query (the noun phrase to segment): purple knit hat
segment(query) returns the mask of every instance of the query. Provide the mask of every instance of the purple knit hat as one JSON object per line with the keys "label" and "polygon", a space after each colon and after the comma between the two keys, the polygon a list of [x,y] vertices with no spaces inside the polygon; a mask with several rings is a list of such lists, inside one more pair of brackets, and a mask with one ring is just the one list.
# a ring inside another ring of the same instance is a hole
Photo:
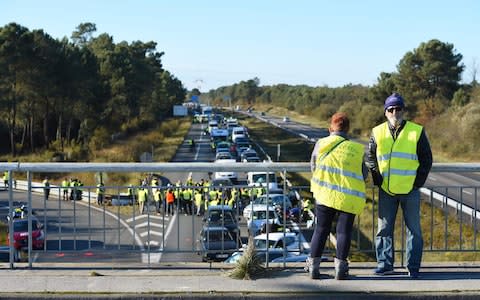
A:
{"label": "purple knit hat", "polygon": [[401,95],[397,93],[394,93],[388,97],[385,101],[384,107],[384,111],[389,107],[395,106],[405,108],[404,101]]}

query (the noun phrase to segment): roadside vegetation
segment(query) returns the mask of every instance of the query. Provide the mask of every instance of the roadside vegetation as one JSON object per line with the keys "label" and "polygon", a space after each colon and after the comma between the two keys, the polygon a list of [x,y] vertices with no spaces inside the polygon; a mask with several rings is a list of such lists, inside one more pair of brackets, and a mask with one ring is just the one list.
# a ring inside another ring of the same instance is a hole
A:
{"label": "roadside vegetation", "polygon": [[[474,261],[480,258],[480,254],[476,250],[480,245],[474,228],[478,227],[464,216],[448,208],[442,208],[436,203],[432,205],[428,197],[423,195],[421,209],[421,224],[423,231],[425,253],[422,261]],[[302,162],[309,161],[313,145],[298,137],[291,135],[276,127],[239,114],[237,116],[243,125],[247,126],[250,134],[273,159],[277,151],[277,144],[282,144],[281,161]],[[373,188],[370,176],[367,181],[367,204],[363,212],[356,220],[352,241],[350,261],[375,261],[374,240],[377,225],[376,210],[378,190]],[[310,173],[286,174],[292,185],[302,187],[301,196],[314,199],[309,190]],[[400,209],[396,220],[395,243],[395,250],[404,249],[406,232],[402,232],[402,214]],[[334,251],[333,245],[327,243],[327,251]],[[396,253],[396,262],[401,261],[401,253]],[[470,251],[457,252],[461,249]]]}

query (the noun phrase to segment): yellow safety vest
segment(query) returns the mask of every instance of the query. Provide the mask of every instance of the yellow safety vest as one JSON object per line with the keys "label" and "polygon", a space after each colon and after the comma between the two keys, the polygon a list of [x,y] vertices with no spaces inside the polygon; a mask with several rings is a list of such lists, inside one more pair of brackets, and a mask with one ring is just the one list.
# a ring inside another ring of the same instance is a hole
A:
{"label": "yellow safety vest", "polygon": [[392,195],[397,194],[407,194],[413,189],[413,185],[416,177],[419,164],[417,153],[417,145],[420,138],[423,127],[408,120],[395,141],[386,122],[377,126],[373,129],[373,133],[377,146],[376,152],[379,169],[383,179],[381,188],[386,192]]}
{"label": "yellow safety vest", "polygon": [[364,146],[358,143],[347,140],[340,136],[333,135],[320,140],[319,151],[317,155],[315,171],[313,173],[311,181],[311,190],[318,203],[335,209],[354,214],[360,214],[365,206],[365,182],[363,176],[362,170],[364,151]]}

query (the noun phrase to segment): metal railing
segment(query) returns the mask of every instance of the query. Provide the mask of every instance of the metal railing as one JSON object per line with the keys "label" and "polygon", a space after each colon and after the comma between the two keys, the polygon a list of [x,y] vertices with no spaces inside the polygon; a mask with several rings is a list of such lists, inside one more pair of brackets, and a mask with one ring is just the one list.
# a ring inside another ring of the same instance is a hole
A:
{"label": "metal railing", "polygon": [[[99,172],[153,174],[164,176],[174,173],[183,174],[182,183],[191,174],[208,179],[207,173],[227,171],[244,172],[278,172],[284,174],[295,172],[311,172],[309,163],[269,163],[240,163],[222,164],[200,163],[0,163],[0,170],[6,170],[9,174],[8,203],[8,216],[12,215],[16,203],[28,203],[28,239],[26,252],[29,268],[36,261],[84,262],[89,260],[119,263],[137,263],[148,267],[161,262],[200,260],[196,255],[200,250],[197,242],[198,234],[202,228],[202,219],[193,214],[186,216],[180,216],[182,205],[178,199],[175,208],[176,215],[167,217],[163,206],[158,214],[154,202],[146,206],[146,213],[138,212],[137,198],[125,202],[127,186],[104,186],[112,197],[109,203],[97,204],[96,186],[78,187],[83,190],[82,201],[62,201],[64,188],[57,185],[50,185],[50,200],[38,196],[43,193],[44,186],[33,181],[34,175],[52,173],[70,174]],[[433,253],[456,252],[478,252],[477,239],[477,199],[479,186],[438,186],[422,189],[424,206],[422,210],[423,217],[429,219],[430,228],[423,228],[425,243],[424,251]],[[357,218],[351,251],[372,255],[376,230],[376,190],[371,186],[369,203],[366,210]],[[434,164],[431,172],[480,172],[480,164]],[[44,243],[42,249],[32,249],[34,242],[32,223],[34,217],[44,224]],[[405,230],[397,230],[397,253],[403,262]],[[296,186],[288,187],[285,183],[281,188],[285,193],[294,190],[302,194],[308,193],[309,186]],[[305,220],[299,219],[292,229],[304,233],[313,230],[307,227]],[[18,255],[12,242],[9,248],[9,262],[12,269]],[[238,215],[251,197],[242,200],[238,193],[235,207]],[[171,187],[165,181],[158,187],[147,186],[150,197],[156,188],[164,191]],[[281,228],[292,228],[292,222],[283,211]],[[474,199],[473,205],[465,204],[462,196],[467,190]],[[12,220],[9,224],[9,240],[15,240]],[[252,191],[252,186],[243,183],[235,187]],[[16,179],[16,190],[12,188],[17,175],[24,177],[25,181]],[[198,187],[182,184],[178,189],[187,188],[198,189]],[[452,190],[457,190],[455,199],[451,198]],[[335,245],[331,244],[326,251],[333,251]],[[37,215],[31,215],[34,208]],[[16,193],[23,189],[26,193]],[[171,180],[173,185],[178,178]],[[271,189],[266,188],[267,196]],[[142,188],[137,184],[134,189]]]}

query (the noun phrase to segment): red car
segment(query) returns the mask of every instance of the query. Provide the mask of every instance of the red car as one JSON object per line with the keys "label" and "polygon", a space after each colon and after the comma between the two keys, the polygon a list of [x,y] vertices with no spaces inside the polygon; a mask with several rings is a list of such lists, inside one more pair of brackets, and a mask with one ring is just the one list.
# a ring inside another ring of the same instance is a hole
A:
{"label": "red car", "polygon": [[[28,219],[13,219],[13,235],[14,241],[13,245],[16,250],[24,250],[28,249]],[[43,226],[36,218],[32,218],[32,249],[44,249],[45,238]],[[10,234],[7,234],[7,240],[9,246],[10,244]]]}

